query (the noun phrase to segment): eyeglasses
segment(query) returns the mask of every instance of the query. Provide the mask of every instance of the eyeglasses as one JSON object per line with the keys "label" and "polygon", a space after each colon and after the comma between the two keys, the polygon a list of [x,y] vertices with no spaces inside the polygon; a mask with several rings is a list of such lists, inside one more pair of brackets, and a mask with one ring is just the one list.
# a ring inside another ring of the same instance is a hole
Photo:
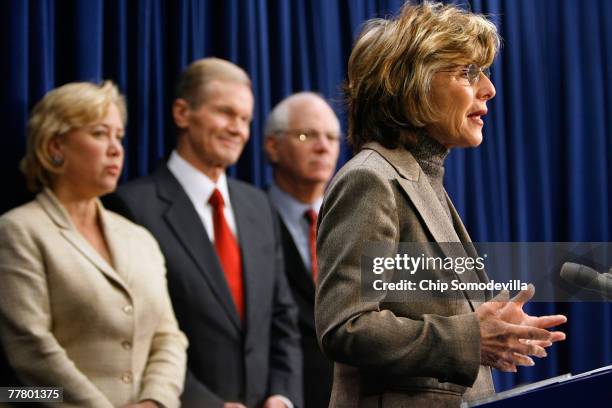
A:
{"label": "eyeglasses", "polygon": [[329,143],[335,143],[339,142],[341,138],[341,134],[336,132],[321,132],[310,129],[304,129],[302,130],[298,129],[296,130],[286,130],[276,132],[279,134],[286,134],[294,138],[303,143],[313,143],[318,140],[322,137],[326,139]]}
{"label": "eyeglasses", "polygon": [[480,67],[475,64],[469,64],[469,65],[453,69],[442,70],[438,72],[461,72],[464,77],[468,80],[469,84],[473,86],[479,82],[481,72],[489,79],[491,75],[490,67]]}

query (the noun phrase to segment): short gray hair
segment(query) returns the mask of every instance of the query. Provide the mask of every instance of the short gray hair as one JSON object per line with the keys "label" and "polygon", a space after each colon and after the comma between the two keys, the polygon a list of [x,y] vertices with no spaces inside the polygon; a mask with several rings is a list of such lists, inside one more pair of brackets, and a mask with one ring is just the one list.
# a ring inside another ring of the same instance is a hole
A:
{"label": "short gray hair", "polygon": [[[291,110],[291,105],[299,100],[315,98],[323,102],[333,110],[325,98],[321,95],[317,93],[309,91],[303,91],[291,95],[283,99],[276,105],[274,107],[268,115],[266,121],[264,131],[264,135],[268,136],[273,135],[286,130],[289,125],[289,117]],[[338,129],[340,125],[336,116],[338,123]]]}

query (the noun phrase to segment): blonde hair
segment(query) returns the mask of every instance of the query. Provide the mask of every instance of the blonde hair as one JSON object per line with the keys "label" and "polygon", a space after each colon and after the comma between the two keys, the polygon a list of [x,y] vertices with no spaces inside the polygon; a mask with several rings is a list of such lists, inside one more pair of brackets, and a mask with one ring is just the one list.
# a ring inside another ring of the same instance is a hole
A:
{"label": "blonde hair", "polygon": [[491,65],[500,47],[500,40],[495,25],[483,16],[460,9],[454,6],[424,1],[421,5],[405,4],[397,17],[390,19],[372,19],[366,23],[353,48],[348,62],[348,80],[345,87],[348,108],[349,140],[357,151],[366,142],[375,140],[390,148],[408,144],[404,130],[416,130],[436,121],[438,113],[432,103],[430,96],[432,76],[438,71],[447,67],[473,63],[486,67]]}
{"label": "blonde hair", "polygon": [[240,67],[226,60],[211,57],[197,60],[189,65],[181,74],[177,83],[175,91],[175,98],[185,99],[192,108],[196,108],[207,99],[205,89],[207,84],[214,80],[237,82],[251,87],[251,81],[249,75]]}
{"label": "blonde hair", "polygon": [[25,176],[28,187],[31,191],[37,191],[44,187],[49,186],[55,176],[62,171],[61,166],[54,162],[48,150],[49,143],[53,137],[61,136],[73,129],[85,126],[102,119],[108,112],[109,107],[114,104],[117,108],[125,125],[127,118],[125,99],[119,92],[117,87],[110,81],[105,81],[99,85],[87,82],[81,82],[69,83],[54,89],[47,93],[35,106],[31,112],[27,127],[27,144],[25,157],[21,161],[20,167]]}

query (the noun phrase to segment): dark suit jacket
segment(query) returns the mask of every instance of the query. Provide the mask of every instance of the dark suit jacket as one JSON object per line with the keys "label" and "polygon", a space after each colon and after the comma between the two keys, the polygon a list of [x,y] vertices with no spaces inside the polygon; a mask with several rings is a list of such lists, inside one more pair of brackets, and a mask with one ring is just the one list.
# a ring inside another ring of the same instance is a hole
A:
{"label": "dark suit jacket", "polygon": [[302,405],[301,362],[297,324],[297,309],[291,295],[283,269],[282,253],[277,223],[265,194],[253,187],[241,182],[228,179],[228,186],[237,225],[237,232],[242,258],[245,294],[246,316],[243,328],[232,301],[229,288],[214,249],[190,199],[164,163],[153,175],[122,185],[115,194],[105,198],[106,205],[149,229],[159,242],[167,262],[169,290],[179,325],[190,341],[188,352],[188,372],[182,406],[220,407],[224,401],[240,401],[251,407],[259,406],[269,395],[280,394],[290,399],[297,407]]}
{"label": "dark suit jacket", "polygon": [[314,312],[315,288],[311,271],[306,268],[293,239],[285,224],[280,217],[281,233],[286,274],[295,300],[299,310],[299,324],[303,356],[303,379],[305,408],[328,408],[333,376],[333,364],[322,352],[317,342],[314,320]]}
{"label": "dark suit jacket", "polygon": [[[331,407],[388,408],[420,406],[458,407],[462,399],[472,400],[494,393],[490,368],[480,365],[480,328],[474,309],[489,298],[487,292],[452,290],[415,299],[413,293],[405,292],[403,301],[389,301],[387,293],[381,291],[375,299],[361,300],[361,261],[368,248],[367,243],[388,243],[385,256],[393,256],[398,242],[426,243],[456,243],[436,249],[435,245],[422,249],[425,256],[475,257],[469,236],[447,195],[452,221],[447,215],[423,172],[411,153],[402,148],[390,150],[376,143],[369,143],[337,173],[328,188],[319,216],[317,250],[319,270],[315,312],[317,333],[326,354],[335,361]],[[442,270],[428,270],[424,278],[445,281],[456,278],[462,282],[486,282],[487,278],[483,271],[470,270],[460,275]]]}

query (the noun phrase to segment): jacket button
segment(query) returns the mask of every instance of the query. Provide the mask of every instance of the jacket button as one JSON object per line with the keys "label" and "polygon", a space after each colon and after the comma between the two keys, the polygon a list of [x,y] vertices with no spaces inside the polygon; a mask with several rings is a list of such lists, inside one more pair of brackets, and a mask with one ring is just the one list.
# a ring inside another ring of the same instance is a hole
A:
{"label": "jacket button", "polygon": [[132,374],[131,372],[126,372],[121,376],[121,380],[125,383],[127,384],[132,383],[133,379]]}
{"label": "jacket button", "polygon": [[128,315],[132,315],[133,311],[133,307],[131,305],[127,305],[122,308],[122,309],[124,313]]}
{"label": "jacket button", "polygon": [[124,341],[123,343],[122,341],[122,346],[124,350],[131,350],[132,348],[132,344],[128,341]]}

